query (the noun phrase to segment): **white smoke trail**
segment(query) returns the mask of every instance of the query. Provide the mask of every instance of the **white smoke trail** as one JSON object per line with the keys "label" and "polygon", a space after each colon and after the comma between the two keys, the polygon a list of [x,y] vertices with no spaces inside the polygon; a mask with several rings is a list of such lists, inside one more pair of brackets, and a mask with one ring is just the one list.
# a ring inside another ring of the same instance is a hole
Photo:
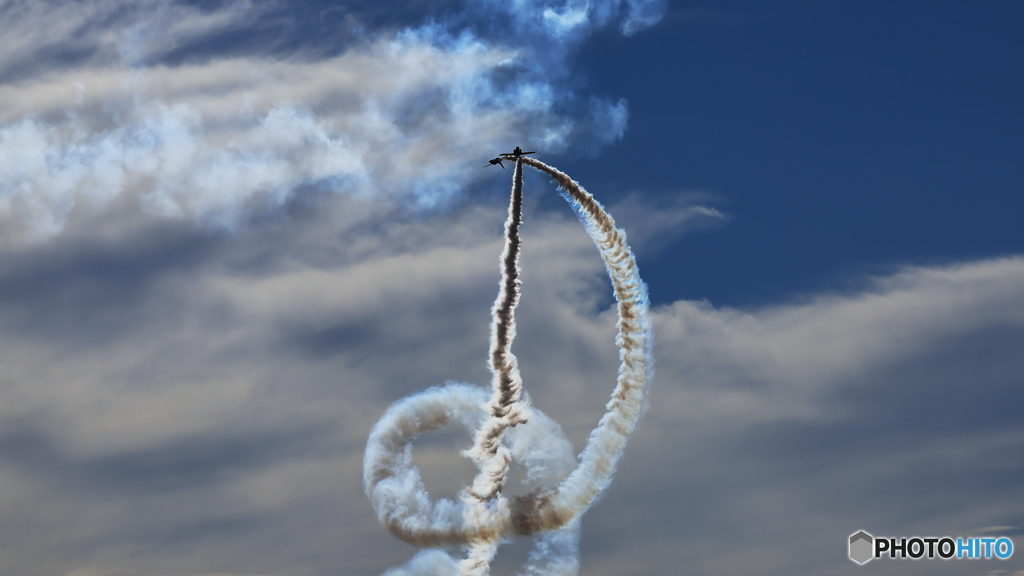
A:
{"label": "white smoke trail", "polygon": [[537,522],[537,530],[563,525],[583,512],[609,483],[627,440],[639,420],[643,407],[645,386],[653,371],[652,345],[653,339],[649,315],[649,301],[646,286],[640,278],[634,255],[626,242],[626,234],[616,227],[613,219],[593,197],[566,174],[535,159],[523,158],[525,163],[549,175],[556,180],[579,215],[602,256],[612,283],[618,310],[617,340],[620,362],[617,384],[606,407],[608,411],[591,434],[580,458],[580,464],[558,488],[542,502],[538,500],[523,503],[537,508],[524,510],[520,517],[522,524],[515,530],[520,533],[532,533],[532,523]]}
{"label": "white smoke trail", "polygon": [[519,229],[522,215],[522,160],[516,162],[513,178],[514,182],[506,227],[506,240],[502,260],[502,279],[498,296],[492,309],[493,322],[491,332],[490,362],[493,394],[486,408],[491,417],[476,433],[474,447],[467,453],[481,469],[470,492],[477,500],[484,501],[494,499],[504,486],[511,457],[507,448],[501,445],[501,437],[505,430],[527,420],[521,400],[522,382],[515,357],[510,351],[516,332],[514,312],[520,298],[518,261],[520,245]]}
{"label": "white smoke trail", "polygon": [[[520,298],[519,259],[520,242],[519,229],[522,218],[522,160],[517,158],[513,175],[513,185],[506,228],[506,239],[502,259],[502,278],[498,296],[492,309],[493,316],[490,353],[490,369],[492,373],[492,397],[485,408],[490,416],[476,432],[474,446],[465,453],[478,465],[479,472],[470,490],[466,492],[468,507],[488,507],[498,505],[496,501],[505,484],[512,459],[509,449],[502,445],[503,435],[508,428],[527,422],[526,408],[522,401],[522,381],[515,356],[510,351],[516,332],[514,312]],[[486,574],[498,546],[498,540],[472,542],[468,557],[459,565],[464,576],[480,576]]]}
{"label": "white smoke trail", "polygon": [[[364,485],[380,520],[393,534],[410,543],[424,547],[451,547],[476,543],[497,543],[503,537],[510,536],[510,504],[503,495],[482,505],[464,492],[457,501],[442,499],[431,501],[417,468],[412,465],[412,442],[419,434],[456,422],[472,430],[476,429],[489,417],[484,408],[489,399],[485,389],[465,384],[450,383],[406,398],[392,405],[371,432],[364,461]],[[558,424],[539,411],[531,408],[528,421],[506,431],[504,442],[512,458],[526,469],[529,483],[538,492],[551,490],[577,466],[572,447]],[[578,523],[571,524],[538,540],[530,562],[539,566],[566,563],[556,554],[568,551],[575,558]],[[417,555],[398,574],[435,575],[434,567],[450,562],[460,575],[463,568],[444,551],[429,551]],[[489,548],[482,547],[478,554],[490,553]],[[540,574],[549,572],[526,572]]]}
{"label": "white smoke trail", "polygon": [[[485,403],[483,389],[452,383],[396,402],[371,431],[364,461],[364,485],[381,522],[398,538],[425,548],[468,547],[468,556],[459,563],[441,551],[421,552],[406,566],[388,574],[449,574],[455,567],[462,576],[486,575],[500,539],[516,535],[536,535],[535,546],[523,575],[575,575],[578,569],[579,518],[610,482],[623,449],[642,412],[645,386],[654,368],[650,354],[652,340],[647,292],[623,233],[599,203],[567,175],[533,158],[517,158],[503,261],[503,280],[495,306],[491,341],[492,397]],[[518,230],[521,217],[522,164],[527,164],[553,177],[577,212],[605,262],[617,302],[620,361],[618,380],[605,414],[591,434],[577,465],[573,460],[571,447],[556,423],[521,401],[522,384],[510,346],[515,334],[514,309],[518,301]],[[446,425],[455,420],[477,431],[474,447],[466,452],[480,469],[471,489],[462,491],[458,503],[445,499],[432,502],[411,459],[411,443],[419,433]],[[535,489],[530,494],[509,500],[501,493],[509,465],[514,460],[524,465]]]}

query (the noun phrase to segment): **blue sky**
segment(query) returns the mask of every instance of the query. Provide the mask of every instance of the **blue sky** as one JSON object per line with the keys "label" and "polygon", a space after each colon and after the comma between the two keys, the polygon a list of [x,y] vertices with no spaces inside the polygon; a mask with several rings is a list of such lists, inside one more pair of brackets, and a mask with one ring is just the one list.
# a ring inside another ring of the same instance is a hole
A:
{"label": "blue sky", "polygon": [[[520,144],[576,179],[604,203],[627,233],[652,297],[656,369],[648,412],[631,441],[613,485],[582,520],[581,575],[725,574],[1024,574],[1022,552],[1003,562],[875,561],[861,569],[846,558],[846,537],[860,529],[879,535],[1019,536],[1024,530],[1024,424],[1024,236],[1021,232],[1024,136],[1024,9],[1011,2],[661,2],[654,0],[471,2],[56,1],[0,0],[0,573],[18,576],[372,576],[403,565],[417,552],[381,527],[362,489],[362,458],[368,432],[390,403],[448,380],[485,384],[489,311],[496,292],[510,171],[484,165],[497,154]],[[580,450],[612,390],[617,360],[609,283],[591,241],[549,181],[531,172],[526,176],[522,300],[516,352],[534,405],[555,419]],[[469,437],[440,432],[425,437],[413,454],[432,493],[453,496],[474,474],[459,452]],[[530,543],[502,547],[493,573],[517,574]]]}
{"label": "blue sky", "polygon": [[761,303],[827,287],[841,287],[849,277],[887,265],[942,262],[1020,253],[1023,239],[1016,216],[1021,210],[1022,169],[1017,159],[1022,149],[1021,7],[1010,3],[778,2],[724,2],[705,4],[675,3],[666,19],[650,31],[626,39],[609,34],[584,49],[579,60],[594,92],[625,97],[630,101],[630,131],[606,152],[628,163],[630,170],[620,170],[611,162],[577,164],[617,189],[645,189],[647,194],[669,194],[695,189],[721,195],[720,207],[735,218],[717,233],[687,238],[671,245],[685,277],[660,269],[662,258],[649,264],[655,298],[709,298],[713,303],[735,305]]}

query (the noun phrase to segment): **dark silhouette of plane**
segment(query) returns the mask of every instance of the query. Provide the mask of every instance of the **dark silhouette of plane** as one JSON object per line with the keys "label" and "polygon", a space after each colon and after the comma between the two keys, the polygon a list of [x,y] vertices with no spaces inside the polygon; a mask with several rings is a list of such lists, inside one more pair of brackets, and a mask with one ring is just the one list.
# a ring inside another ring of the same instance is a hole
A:
{"label": "dark silhouette of plane", "polygon": [[488,161],[489,163],[487,167],[491,165],[499,165],[504,169],[502,162],[502,161],[507,158],[504,158],[500,156],[498,157]]}
{"label": "dark silhouette of plane", "polygon": [[517,145],[512,153],[503,153],[499,155],[505,159],[513,159],[518,158],[524,155],[533,154],[535,153],[535,151],[525,152]]}

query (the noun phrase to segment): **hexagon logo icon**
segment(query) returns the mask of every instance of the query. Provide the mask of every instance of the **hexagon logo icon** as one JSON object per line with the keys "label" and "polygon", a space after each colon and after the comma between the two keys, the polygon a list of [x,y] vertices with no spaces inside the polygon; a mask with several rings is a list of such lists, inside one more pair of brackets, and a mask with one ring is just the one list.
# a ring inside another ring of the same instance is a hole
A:
{"label": "hexagon logo icon", "polygon": [[873,536],[862,530],[861,530],[849,536],[849,558],[858,564],[862,565],[872,559]]}

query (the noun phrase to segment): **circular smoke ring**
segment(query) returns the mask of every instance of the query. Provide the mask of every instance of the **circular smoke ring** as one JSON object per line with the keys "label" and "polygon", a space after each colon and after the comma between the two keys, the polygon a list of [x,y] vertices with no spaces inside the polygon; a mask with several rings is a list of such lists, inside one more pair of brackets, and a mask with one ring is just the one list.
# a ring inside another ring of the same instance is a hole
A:
{"label": "circular smoke ring", "polygon": [[543,502],[547,493],[572,470],[576,461],[571,444],[555,421],[536,409],[530,409],[528,421],[506,431],[503,438],[512,460],[523,467],[534,488],[531,494],[509,500],[503,496],[485,503],[477,510],[469,510],[464,498],[457,502],[446,499],[431,499],[411,458],[412,443],[421,434],[458,422],[472,432],[488,417],[484,407],[489,395],[482,388],[465,384],[447,384],[404,399],[391,406],[370,433],[367,446],[365,476],[371,499],[382,523],[399,538],[417,546],[438,547],[468,544],[474,540],[535,533],[537,522],[524,511],[538,509],[537,502]]}

